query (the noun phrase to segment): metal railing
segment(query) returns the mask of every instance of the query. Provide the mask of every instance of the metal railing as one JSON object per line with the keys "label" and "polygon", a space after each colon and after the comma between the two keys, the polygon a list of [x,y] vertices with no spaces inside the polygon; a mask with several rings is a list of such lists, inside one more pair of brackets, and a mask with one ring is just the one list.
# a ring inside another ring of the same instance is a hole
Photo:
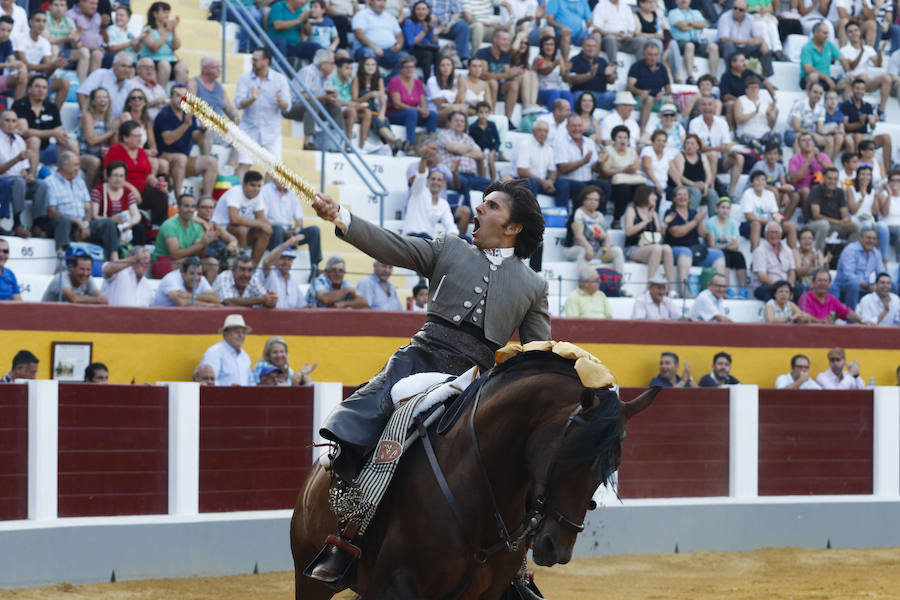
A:
{"label": "metal railing", "polygon": [[[231,14],[248,35],[253,47],[266,47],[271,51],[273,59],[270,67],[286,76],[291,90],[313,117],[317,126],[323,131],[332,145],[342,154],[372,195],[378,200],[380,225],[384,225],[384,202],[388,192],[384,185],[368,164],[350,142],[342,127],[338,126],[329,113],[300,80],[292,65],[276,46],[246,9],[235,0],[222,0],[221,22],[222,30],[222,48],[221,52],[222,72],[222,82],[226,83],[226,42],[227,15]],[[325,149],[321,147],[320,191],[324,193],[325,181]],[[308,136],[312,132],[303,132]]]}

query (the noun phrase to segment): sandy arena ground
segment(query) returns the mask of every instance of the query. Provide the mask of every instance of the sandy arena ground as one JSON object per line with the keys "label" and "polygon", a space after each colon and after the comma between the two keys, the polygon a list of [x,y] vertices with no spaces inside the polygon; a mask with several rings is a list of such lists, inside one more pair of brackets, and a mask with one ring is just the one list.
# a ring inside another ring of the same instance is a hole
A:
{"label": "sandy arena ground", "polygon": [[[536,580],[549,600],[599,599],[608,600],[860,600],[900,598],[900,548],[808,550],[790,548],[738,553],[697,553],[577,559],[568,565],[537,570]],[[293,578],[290,572],[228,577],[133,581],[82,586],[62,585],[15,590],[0,590],[0,600],[170,600],[288,600],[293,598]],[[346,593],[338,597],[342,600],[352,597]]]}

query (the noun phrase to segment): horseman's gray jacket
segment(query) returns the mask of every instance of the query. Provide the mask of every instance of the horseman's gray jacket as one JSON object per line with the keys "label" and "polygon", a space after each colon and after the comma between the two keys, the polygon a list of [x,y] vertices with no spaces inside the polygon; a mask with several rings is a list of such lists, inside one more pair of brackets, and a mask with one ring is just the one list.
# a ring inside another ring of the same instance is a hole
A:
{"label": "horseman's gray jacket", "polygon": [[483,328],[486,339],[501,346],[506,344],[518,328],[521,343],[551,339],[547,282],[515,256],[506,259],[498,266],[492,264],[480,249],[453,235],[442,235],[434,240],[399,235],[372,224],[353,214],[347,233],[343,234],[337,229],[338,236],[383,263],[415,270],[429,279],[428,313],[454,323],[468,322]]}

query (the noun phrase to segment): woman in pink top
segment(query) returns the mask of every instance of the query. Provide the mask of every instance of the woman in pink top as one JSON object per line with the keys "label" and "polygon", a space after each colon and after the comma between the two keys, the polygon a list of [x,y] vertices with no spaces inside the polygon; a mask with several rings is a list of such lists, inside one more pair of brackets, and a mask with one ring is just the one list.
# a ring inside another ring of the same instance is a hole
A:
{"label": "woman in pink top", "polygon": [[793,155],[789,162],[788,169],[791,182],[799,193],[799,202],[805,214],[808,210],[808,199],[812,183],[821,183],[821,173],[827,166],[832,166],[832,162],[825,153],[819,151],[811,134],[805,131],[798,136],[797,141],[799,152]]}
{"label": "woman in pink top", "polygon": [[387,91],[389,99],[386,112],[389,122],[393,124],[405,125],[407,141],[412,145],[415,141],[415,127],[420,124],[424,125],[429,133],[435,132],[437,125],[437,112],[429,109],[426,98],[424,83],[414,77],[416,62],[410,55],[399,60],[399,75],[391,79],[387,87]]}

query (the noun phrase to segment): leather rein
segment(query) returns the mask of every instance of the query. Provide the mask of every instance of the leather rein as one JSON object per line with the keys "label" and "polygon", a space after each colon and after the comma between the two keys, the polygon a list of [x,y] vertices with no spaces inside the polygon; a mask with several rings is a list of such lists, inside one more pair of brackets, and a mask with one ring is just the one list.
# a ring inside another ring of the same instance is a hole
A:
{"label": "leather rein", "polygon": [[[475,417],[483,389],[483,385],[477,392],[469,418],[469,429],[475,457],[484,486],[487,490],[492,504],[499,540],[487,547],[481,547],[477,544],[469,544],[476,549],[473,556],[475,564],[482,566],[494,554],[504,549],[508,552],[515,552],[519,550],[523,542],[534,535],[544,519],[548,518],[556,521],[565,527],[578,533],[584,531],[584,524],[574,522],[555,509],[549,501],[551,490],[549,485],[558,459],[560,444],[548,466],[544,479],[538,488],[539,493],[534,502],[534,508],[526,512],[519,526],[510,534],[499,508],[493,487],[482,456],[475,426]],[[416,419],[416,425],[422,439],[426,454],[436,479],[456,521],[463,533],[467,531],[462,511],[446,479],[434,452],[430,433],[420,419]],[[563,441],[574,423],[583,423],[582,406],[578,405],[569,415],[563,433]]]}

